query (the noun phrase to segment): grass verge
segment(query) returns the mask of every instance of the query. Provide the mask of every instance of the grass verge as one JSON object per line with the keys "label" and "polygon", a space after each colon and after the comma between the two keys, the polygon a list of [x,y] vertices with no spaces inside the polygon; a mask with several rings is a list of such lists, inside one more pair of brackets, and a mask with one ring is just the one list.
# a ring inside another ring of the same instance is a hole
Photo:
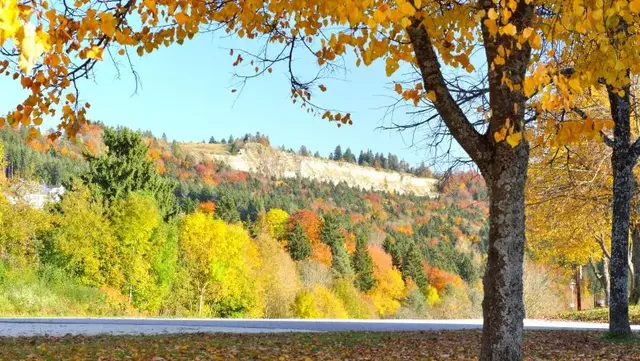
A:
{"label": "grass verge", "polygon": [[[609,319],[609,308],[600,308],[598,309],[593,309],[582,311],[570,312],[566,312],[559,314],[556,318],[564,320],[578,321],[587,322],[595,322],[608,323]],[[640,324],[640,305],[635,305],[629,307],[629,316],[631,324]]]}

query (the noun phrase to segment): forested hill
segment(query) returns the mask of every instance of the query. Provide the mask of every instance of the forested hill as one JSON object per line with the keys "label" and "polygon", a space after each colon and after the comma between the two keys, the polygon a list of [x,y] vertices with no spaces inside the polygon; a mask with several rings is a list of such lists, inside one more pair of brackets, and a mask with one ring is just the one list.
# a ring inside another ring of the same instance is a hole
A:
{"label": "forested hill", "polygon": [[[41,211],[56,220],[28,234],[18,243],[42,250],[36,254],[26,251],[21,262],[8,261],[7,254],[21,254],[14,250],[0,253],[7,264],[43,264],[78,275],[76,281],[85,286],[108,290],[128,299],[127,306],[148,314],[185,315],[294,317],[441,317],[448,314],[477,316],[480,308],[480,286],[487,226],[486,190],[480,176],[473,172],[456,173],[438,182],[438,193],[432,198],[414,195],[361,189],[345,182],[321,182],[298,177],[269,177],[234,169],[214,159],[196,156],[186,147],[149,134],[118,130],[103,140],[103,130],[100,124],[82,127],[75,140],[59,139],[52,143],[46,136],[25,142],[26,130],[4,129],[0,132],[10,193],[12,180],[24,179],[71,186],[60,205]],[[84,236],[70,218],[76,212],[99,212],[91,218],[85,214],[82,218],[105,223],[94,227],[105,232],[112,228],[114,242],[138,242],[139,237],[152,237],[151,249],[163,244],[157,237],[177,237],[176,244],[155,253],[169,257],[135,270],[147,270],[134,280],[127,270],[135,266],[119,263],[133,260],[133,255],[110,260],[86,260],[91,241],[83,242],[82,255],[74,254],[76,248],[64,242],[80,242]],[[279,287],[265,287],[260,295],[249,292],[247,284],[232,285],[218,275],[197,273],[197,257],[193,247],[205,247],[209,237],[224,236],[225,242],[235,239],[235,246],[258,247],[256,256],[265,262],[228,260],[221,240],[211,239],[215,264],[236,264],[237,282],[254,273],[253,264],[272,268],[259,270]],[[140,227],[151,227],[151,233],[137,232],[135,238],[128,238],[128,227],[118,229],[123,216],[132,218],[128,224],[136,224],[134,218],[143,216],[145,202],[152,202],[163,219],[159,224],[140,223]],[[231,154],[237,154],[248,143],[265,141],[245,136],[246,140],[212,144]],[[133,168],[140,179],[117,180],[113,175]],[[230,292],[221,300],[223,293],[198,289],[201,284],[214,284]],[[87,276],[87,266],[94,273],[106,269],[116,274]],[[380,167],[380,155],[375,154],[372,164],[361,167]],[[411,173],[433,177],[424,169],[411,169]],[[347,310],[339,315],[326,313],[337,307]],[[87,201],[104,204],[99,209],[86,206]],[[269,288],[282,293],[276,301]],[[266,247],[265,237],[276,241]],[[145,194],[154,196],[152,200],[144,200]],[[18,217],[27,218],[25,209]]]}

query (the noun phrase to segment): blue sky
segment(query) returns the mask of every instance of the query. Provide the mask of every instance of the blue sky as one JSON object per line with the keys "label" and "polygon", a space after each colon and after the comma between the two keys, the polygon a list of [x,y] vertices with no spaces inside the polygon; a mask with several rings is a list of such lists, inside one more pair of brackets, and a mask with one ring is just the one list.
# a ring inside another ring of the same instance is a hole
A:
{"label": "blue sky", "polygon": [[[389,119],[383,120],[388,105],[392,102],[391,78],[386,78],[383,62],[378,62],[369,67],[356,68],[352,62],[347,64],[348,73],[335,75],[341,80],[329,80],[325,82],[329,88],[326,93],[316,92],[313,101],[321,105],[351,112],[355,124],[338,128],[335,124],[309,114],[290,100],[288,80],[283,67],[276,67],[272,73],[250,81],[241,92],[231,93],[237,80],[233,78],[233,59],[227,49],[231,47],[251,50],[255,43],[222,38],[209,34],[202,34],[181,46],[177,44],[141,58],[133,57],[135,69],[140,76],[141,86],[136,94],[134,78],[123,61],[121,69],[121,78],[117,79],[114,65],[108,60],[98,66],[96,80],[82,82],[80,90],[80,100],[91,102],[88,118],[111,125],[123,125],[136,129],[149,130],[159,137],[164,132],[169,139],[181,141],[201,141],[212,136],[218,138],[258,132],[269,135],[273,145],[297,149],[303,144],[313,151],[319,151],[324,157],[339,144],[358,152],[362,149],[394,153],[414,165],[423,160],[429,162],[429,152],[411,146],[411,134],[377,130],[376,127],[389,123]],[[14,107],[23,97],[19,84],[6,78],[0,81],[5,93],[0,101],[0,112],[4,113]],[[50,120],[43,123],[43,131],[54,126],[56,121]],[[401,118],[405,115],[399,110],[393,117]],[[311,64],[303,59],[297,65]]]}

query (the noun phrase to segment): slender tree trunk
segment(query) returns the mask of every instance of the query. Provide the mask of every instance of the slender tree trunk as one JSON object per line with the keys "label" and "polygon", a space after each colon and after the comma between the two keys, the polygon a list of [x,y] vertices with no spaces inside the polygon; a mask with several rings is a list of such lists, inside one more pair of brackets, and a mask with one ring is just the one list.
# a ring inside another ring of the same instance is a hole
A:
{"label": "slender tree trunk", "polygon": [[582,309],[582,286],[582,266],[579,265],[576,270],[575,276],[576,288],[576,307],[577,311],[581,311]]}
{"label": "slender tree trunk", "polygon": [[204,290],[201,290],[199,297],[199,304],[198,311],[198,315],[201,316],[203,307],[203,304]]}
{"label": "slender tree trunk", "polygon": [[609,310],[610,314],[609,332],[615,336],[624,336],[632,334],[629,322],[628,259],[630,207],[632,198],[633,178],[632,168],[635,161],[630,153],[630,108],[629,87],[624,88],[625,94],[621,97],[616,92],[609,90],[612,117],[615,123],[612,159],[613,179],[613,204],[611,264],[610,263],[611,275],[610,306]]}
{"label": "slender tree trunk", "polygon": [[484,276],[483,325],[481,361],[509,361],[522,360],[522,347],[524,310],[522,281],[525,237],[524,191],[528,158],[528,148],[525,144],[511,150],[507,144],[500,144],[496,148],[495,158],[492,167],[491,176],[487,177],[490,196],[490,231],[486,271]]}
{"label": "slender tree trunk", "polygon": [[636,304],[640,304],[640,226],[636,225],[633,229],[632,234],[632,254],[633,274],[633,279],[631,297],[631,303]]}

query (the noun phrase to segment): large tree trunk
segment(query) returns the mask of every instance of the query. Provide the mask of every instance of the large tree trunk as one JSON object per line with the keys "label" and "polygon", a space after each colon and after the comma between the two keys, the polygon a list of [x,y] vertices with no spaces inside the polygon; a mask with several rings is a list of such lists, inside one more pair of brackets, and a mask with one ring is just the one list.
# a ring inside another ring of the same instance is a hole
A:
{"label": "large tree trunk", "polygon": [[630,153],[630,108],[629,87],[625,87],[625,94],[621,97],[614,91],[609,90],[612,117],[615,123],[612,160],[613,178],[613,203],[611,265],[610,315],[609,332],[615,336],[624,336],[632,334],[629,322],[628,263],[629,225],[633,183],[633,175],[632,171],[635,160]]}
{"label": "large tree trunk", "polygon": [[491,167],[491,176],[487,178],[490,195],[490,230],[488,256],[486,271],[484,276],[483,325],[481,361],[506,361],[522,359],[523,318],[525,313],[523,299],[523,264],[525,237],[524,191],[528,158],[528,147],[524,144],[512,150],[507,144],[499,144],[496,148],[495,161]]}
{"label": "large tree trunk", "polygon": [[632,253],[633,275],[633,280],[631,296],[630,302],[636,305],[640,303],[640,226],[636,225],[632,231]]}

